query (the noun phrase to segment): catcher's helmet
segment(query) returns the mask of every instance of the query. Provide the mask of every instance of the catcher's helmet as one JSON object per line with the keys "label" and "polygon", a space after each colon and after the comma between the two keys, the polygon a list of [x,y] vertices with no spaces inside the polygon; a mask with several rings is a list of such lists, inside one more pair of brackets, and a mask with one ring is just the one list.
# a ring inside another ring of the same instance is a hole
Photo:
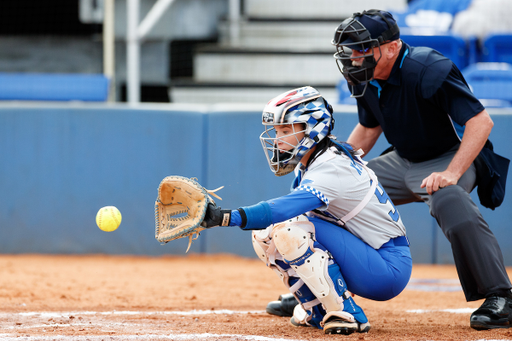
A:
{"label": "catcher's helmet", "polygon": [[[340,24],[336,30],[332,44],[336,46],[337,52],[334,54],[338,67],[352,89],[352,97],[361,97],[366,90],[368,82],[372,80],[374,76],[374,70],[378,62],[374,57],[374,49],[380,49],[380,45],[397,39],[401,36],[397,23],[389,12],[378,10],[370,10],[359,13],[355,13]],[[365,84],[361,94],[354,94],[354,85]],[[352,59],[361,59],[363,63],[359,66],[353,65]],[[352,57],[352,50],[356,50],[360,52],[360,56]]]}
{"label": "catcher's helmet", "polygon": [[[271,170],[278,176],[286,175],[292,171],[306,153],[310,150],[329,134],[334,126],[333,110],[331,105],[323,98],[317,90],[309,86],[299,88],[288,91],[276,97],[268,102],[263,111],[262,118],[262,122],[265,127],[265,131],[260,135],[260,139]],[[282,125],[292,125],[298,123],[303,124],[303,128],[297,131],[293,131],[292,135],[297,136],[300,132],[306,135],[300,140],[296,137],[297,143],[289,150],[284,152],[277,149],[277,142],[281,139],[276,136],[275,126]]]}

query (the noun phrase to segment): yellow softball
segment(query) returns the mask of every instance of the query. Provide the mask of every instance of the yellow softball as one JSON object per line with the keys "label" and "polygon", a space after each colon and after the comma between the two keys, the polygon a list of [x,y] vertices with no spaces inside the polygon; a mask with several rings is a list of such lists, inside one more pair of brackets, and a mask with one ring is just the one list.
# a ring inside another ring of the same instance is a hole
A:
{"label": "yellow softball", "polygon": [[96,216],[96,222],[99,228],[104,231],[109,232],[116,230],[119,226],[122,220],[122,216],[119,210],[114,206],[106,206],[101,208],[98,212]]}

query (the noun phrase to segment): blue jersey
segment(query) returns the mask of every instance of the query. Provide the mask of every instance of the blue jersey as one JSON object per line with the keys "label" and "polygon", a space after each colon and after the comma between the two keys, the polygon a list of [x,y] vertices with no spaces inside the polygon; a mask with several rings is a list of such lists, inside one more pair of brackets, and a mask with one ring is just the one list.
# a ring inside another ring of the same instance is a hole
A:
{"label": "blue jersey", "polygon": [[[399,214],[384,190],[381,186],[371,187],[371,177],[375,178],[373,171],[362,166],[363,161],[357,157],[357,161],[343,153],[338,152],[335,147],[331,147],[312,162],[307,169],[301,169],[300,163],[296,169],[297,178],[292,192],[285,196],[265,201],[266,211],[260,204],[252,208],[244,208],[248,214],[254,212],[253,217],[269,214],[268,220],[261,220],[261,224],[251,224],[243,229],[264,229],[269,225],[265,222],[276,224],[302,214],[322,219],[338,225],[347,230],[373,248],[378,249],[391,239],[406,235],[406,231]],[[371,194],[369,201],[354,217],[343,224],[339,220],[349,213],[365,199],[370,190]],[[240,213],[233,209],[230,225],[240,226],[241,222]]]}
{"label": "blue jersey", "polygon": [[364,242],[376,249],[393,238],[406,235],[406,231],[398,211],[380,185],[372,189],[371,185],[371,178],[377,179],[371,170],[362,166],[362,160],[357,157],[357,161],[343,153],[339,153],[332,147],[314,160],[304,172],[300,184],[295,190],[309,192],[317,196],[325,204],[317,209],[306,213],[310,216],[316,216],[336,224],[340,224],[339,220],[348,214],[360,203],[364,200],[369,191],[372,191],[370,199],[354,217],[344,223],[343,227]]}

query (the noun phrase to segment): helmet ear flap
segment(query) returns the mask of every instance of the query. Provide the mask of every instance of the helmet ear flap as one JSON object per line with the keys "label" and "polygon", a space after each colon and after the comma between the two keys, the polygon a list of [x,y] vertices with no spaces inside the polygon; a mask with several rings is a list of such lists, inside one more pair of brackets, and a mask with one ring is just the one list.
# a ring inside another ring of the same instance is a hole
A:
{"label": "helmet ear flap", "polygon": [[325,106],[327,110],[330,114],[331,116],[331,120],[329,132],[333,130],[334,128],[334,126],[335,120],[333,116],[334,110],[332,106],[326,99],[322,97]]}
{"label": "helmet ear flap", "polygon": [[329,103],[324,99],[326,107],[330,114],[332,115],[334,111],[332,105]]}

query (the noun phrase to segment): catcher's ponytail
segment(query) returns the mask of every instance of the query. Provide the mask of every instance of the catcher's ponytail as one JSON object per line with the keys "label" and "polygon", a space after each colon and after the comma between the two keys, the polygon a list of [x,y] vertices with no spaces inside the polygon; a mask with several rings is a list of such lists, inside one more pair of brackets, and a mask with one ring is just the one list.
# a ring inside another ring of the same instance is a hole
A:
{"label": "catcher's ponytail", "polygon": [[306,168],[315,160],[327,150],[332,147],[335,147],[337,150],[346,154],[350,157],[353,158],[355,154],[354,148],[349,144],[345,142],[341,142],[337,141],[335,136],[331,135],[325,138],[318,143],[312,155],[309,159],[307,163]]}

